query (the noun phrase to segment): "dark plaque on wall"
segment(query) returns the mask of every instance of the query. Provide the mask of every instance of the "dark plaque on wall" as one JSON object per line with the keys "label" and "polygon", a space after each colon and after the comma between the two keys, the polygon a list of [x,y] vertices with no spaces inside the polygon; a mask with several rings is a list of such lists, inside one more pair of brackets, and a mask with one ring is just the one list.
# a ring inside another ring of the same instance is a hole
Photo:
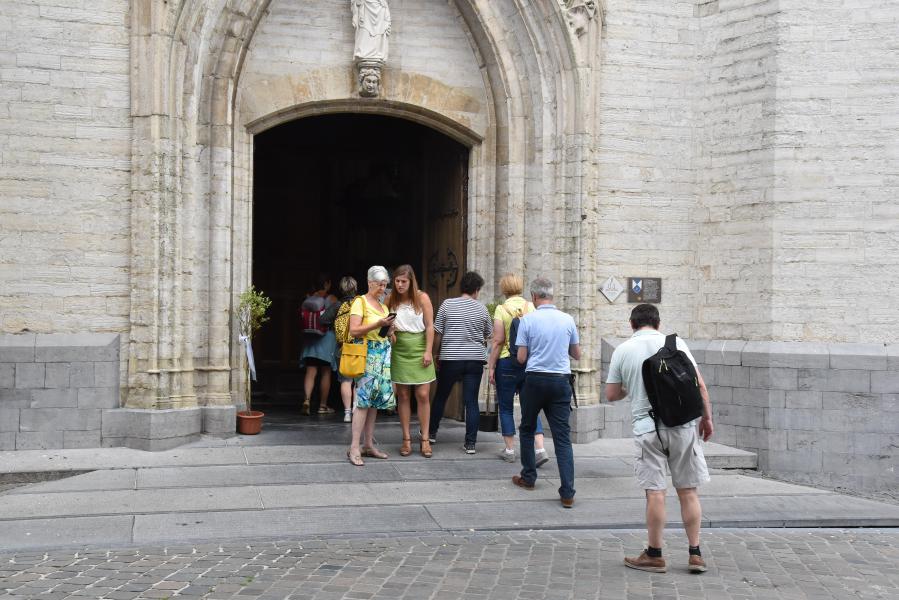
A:
{"label": "dark plaque on wall", "polygon": [[628,303],[660,303],[662,298],[662,278],[628,277]]}

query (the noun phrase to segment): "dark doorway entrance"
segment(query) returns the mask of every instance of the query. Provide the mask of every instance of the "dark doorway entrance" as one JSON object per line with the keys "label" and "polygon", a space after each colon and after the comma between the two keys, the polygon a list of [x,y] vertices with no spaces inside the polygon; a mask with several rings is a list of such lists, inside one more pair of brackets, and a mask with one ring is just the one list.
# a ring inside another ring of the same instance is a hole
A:
{"label": "dark doorway entrance", "polygon": [[[360,294],[366,291],[366,271],[376,263],[391,269],[406,262],[414,266],[421,286],[431,295],[436,307],[444,298],[458,294],[458,282],[464,268],[468,148],[438,132],[407,120],[377,115],[340,114],[305,118],[281,125],[254,137],[253,258],[252,283],[272,298],[271,316],[254,341],[259,381],[255,386],[254,405],[264,410],[298,412],[303,399],[303,372],[299,365],[303,339],[299,327],[299,307],[321,273],[329,275],[335,287],[343,275],[351,275],[358,281]],[[340,407],[336,385],[332,385],[331,406]],[[318,406],[317,393],[312,400],[312,409]]]}

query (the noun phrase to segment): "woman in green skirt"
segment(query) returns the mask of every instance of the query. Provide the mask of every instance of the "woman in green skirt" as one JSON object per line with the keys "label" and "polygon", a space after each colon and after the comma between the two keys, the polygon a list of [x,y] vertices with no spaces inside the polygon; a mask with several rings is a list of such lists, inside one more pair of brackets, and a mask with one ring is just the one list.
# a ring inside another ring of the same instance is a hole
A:
{"label": "woman in green skirt", "polygon": [[403,439],[399,454],[406,457],[412,452],[410,428],[411,414],[411,392],[414,387],[420,425],[420,453],[428,459],[433,455],[427,435],[421,435],[429,430],[430,402],[429,395],[430,385],[436,378],[432,349],[434,339],[433,306],[427,294],[419,290],[414,272],[410,265],[402,265],[395,270],[393,276],[393,289],[387,301],[388,310],[397,315],[394,322],[395,338],[391,352],[391,369],[392,379],[396,386],[397,410],[400,417]]}

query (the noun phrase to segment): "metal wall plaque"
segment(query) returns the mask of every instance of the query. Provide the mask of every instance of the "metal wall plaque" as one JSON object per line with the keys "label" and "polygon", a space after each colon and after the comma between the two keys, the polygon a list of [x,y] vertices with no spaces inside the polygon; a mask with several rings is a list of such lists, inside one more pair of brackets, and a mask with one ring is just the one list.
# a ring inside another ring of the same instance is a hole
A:
{"label": "metal wall plaque", "polygon": [[662,278],[628,277],[628,303],[660,303],[662,298]]}

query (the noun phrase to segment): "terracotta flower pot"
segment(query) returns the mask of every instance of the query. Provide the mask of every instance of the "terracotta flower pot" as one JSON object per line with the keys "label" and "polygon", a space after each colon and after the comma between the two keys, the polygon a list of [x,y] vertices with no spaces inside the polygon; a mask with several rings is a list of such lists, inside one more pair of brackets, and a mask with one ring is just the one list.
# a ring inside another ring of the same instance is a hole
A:
{"label": "terracotta flower pot", "polygon": [[237,432],[246,435],[255,435],[260,433],[262,426],[262,418],[264,417],[264,413],[260,411],[242,411],[237,413]]}

